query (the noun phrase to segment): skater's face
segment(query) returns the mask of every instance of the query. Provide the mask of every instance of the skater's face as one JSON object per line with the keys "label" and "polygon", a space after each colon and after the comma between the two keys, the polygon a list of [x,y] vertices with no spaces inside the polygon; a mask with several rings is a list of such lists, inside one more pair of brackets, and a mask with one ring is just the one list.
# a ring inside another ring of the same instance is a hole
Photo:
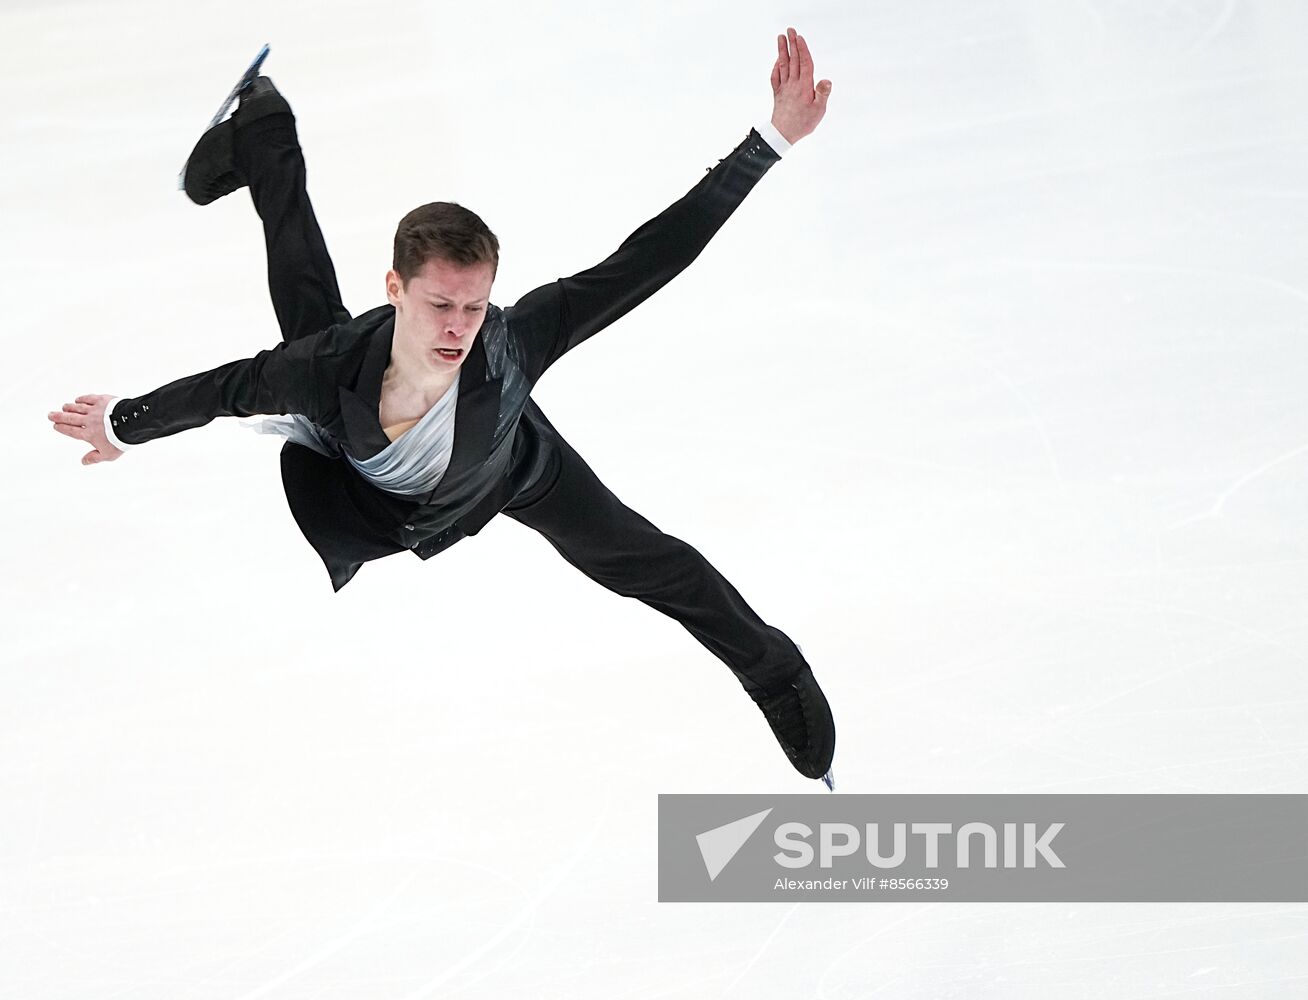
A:
{"label": "skater's face", "polygon": [[395,269],[387,273],[387,297],[396,310],[395,337],[408,355],[434,371],[452,372],[462,364],[485,318],[494,276],[493,266],[489,263],[462,265],[434,258],[427,261],[405,286]]}

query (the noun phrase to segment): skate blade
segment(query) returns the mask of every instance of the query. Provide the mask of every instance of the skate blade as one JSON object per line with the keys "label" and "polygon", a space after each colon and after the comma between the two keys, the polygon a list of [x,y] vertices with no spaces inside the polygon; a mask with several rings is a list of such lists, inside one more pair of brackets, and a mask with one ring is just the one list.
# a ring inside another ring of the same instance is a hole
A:
{"label": "skate blade", "polygon": [[[220,122],[237,99],[242,91],[248,87],[259,74],[260,69],[270,50],[270,45],[265,43],[226,98],[212,118],[206,130],[211,129]],[[178,176],[178,190],[185,190],[185,164]]]}

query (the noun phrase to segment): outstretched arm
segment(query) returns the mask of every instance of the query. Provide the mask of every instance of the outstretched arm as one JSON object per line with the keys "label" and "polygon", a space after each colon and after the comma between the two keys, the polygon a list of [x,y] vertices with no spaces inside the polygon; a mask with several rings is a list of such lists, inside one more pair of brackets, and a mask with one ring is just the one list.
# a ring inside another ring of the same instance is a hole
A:
{"label": "outstretched arm", "polygon": [[86,394],[47,415],[55,431],[90,444],[93,449],[82,457],[83,465],[115,460],[133,445],[203,425],[220,416],[300,413],[313,417],[318,415],[317,366],[330,347],[322,342],[326,332],[275,346],[247,359],[232,362],[212,370],[177,380],[143,396],[123,399],[106,395]]}
{"label": "outstretched arm", "polygon": [[597,266],[529,292],[512,307],[509,316],[528,346],[533,377],[537,377],[559,357],[620,318],[674,278],[695,259],[765,173],[791,145],[812,132],[824,116],[831,85],[825,79],[814,89],[812,60],[802,36],[790,29],[788,36],[778,36],[778,56],[772,69],[773,113],[769,126],[751,131],[729,156],[719,161],[684,197],[630,235],[613,254]]}

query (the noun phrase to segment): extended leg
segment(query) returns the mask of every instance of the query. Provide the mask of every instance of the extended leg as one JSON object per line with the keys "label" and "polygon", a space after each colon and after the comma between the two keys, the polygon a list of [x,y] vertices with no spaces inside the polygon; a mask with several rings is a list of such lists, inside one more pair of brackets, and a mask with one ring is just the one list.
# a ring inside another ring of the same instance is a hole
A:
{"label": "extended leg", "polygon": [[808,777],[817,778],[829,770],[834,747],[834,725],[828,705],[799,649],[782,631],[766,624],[722,575],[691,545],[662,531],[618,499],[556,431],[549,446],[557,449],[557,473],[550,482],[536,485],[504,508],[503,513],[541,533],[569,563],[609,590],[639,600],[680,622],[691,634],[731,669],[747,692],[759,704],[793,765]]}
{"label": "extended leg", "polygon": [[291,107],[267,77],[259,77],[241,95],[240,104],[231,117],[206,131],[189,157],[185,172],[187,195],[203,206],[247,185],[264,228],[269,286],[273,304],[285,341],[309,335],[350,318],[341,298],[333,265],[307,193],[305,164]]}
{"label": "extended leg", "polygon": [[[269,287],[273,304],[285,341],[308,335],[351,317],[341,301],[335,270],[306,190],[306,168],[292,112],[266,78],[259,77],[233,116],[235,163],[249,186],[252,200],[263,224],[266,243]],[[254,117],[263,104],[277,109]]]}

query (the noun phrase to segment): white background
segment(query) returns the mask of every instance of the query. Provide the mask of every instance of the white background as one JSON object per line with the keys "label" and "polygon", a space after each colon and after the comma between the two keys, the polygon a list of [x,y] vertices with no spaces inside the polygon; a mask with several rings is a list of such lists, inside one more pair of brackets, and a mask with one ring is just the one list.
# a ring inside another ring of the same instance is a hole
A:
{"label": "white background", "polygon": [[278,482],[278,442],[225,421],[138,448],[115,464],[81,467],[82,445],[54,434],[44,414],[81,393],[135,394],[276,344],[259,223],[244,191],[201,210],[175,189],[177,173],[213,109],[264,40],[268,73],[295,106],[315,205],[352,311],[380,305],[395,221],[420,202],[453,199],[478,211],[503,241],[496,303],[594,263],[692,185],[770,111],[775,34],[797,25],[834,88],[826,121],[766,176],[689,272],[549,372],[535,398],[618,496],[713,559],[760,613],[802,644],[837,713],[839,792],[1306,792],[1308,375],[1308,7],[1293,0],[920,0],[891,3],[391,4],[8,0],[0,10],[0,240],[5,464],[0,722],[0,998],[9,999],[684,997],[1300,997],[1308,979],[1308,907],[1284,905],[662,905],[655,902],[658,792],[809,792],[730,673],[670,619],[598,588],[506,517],[427,563],[402,555],[369,565],[338,595],[292,521]]}

